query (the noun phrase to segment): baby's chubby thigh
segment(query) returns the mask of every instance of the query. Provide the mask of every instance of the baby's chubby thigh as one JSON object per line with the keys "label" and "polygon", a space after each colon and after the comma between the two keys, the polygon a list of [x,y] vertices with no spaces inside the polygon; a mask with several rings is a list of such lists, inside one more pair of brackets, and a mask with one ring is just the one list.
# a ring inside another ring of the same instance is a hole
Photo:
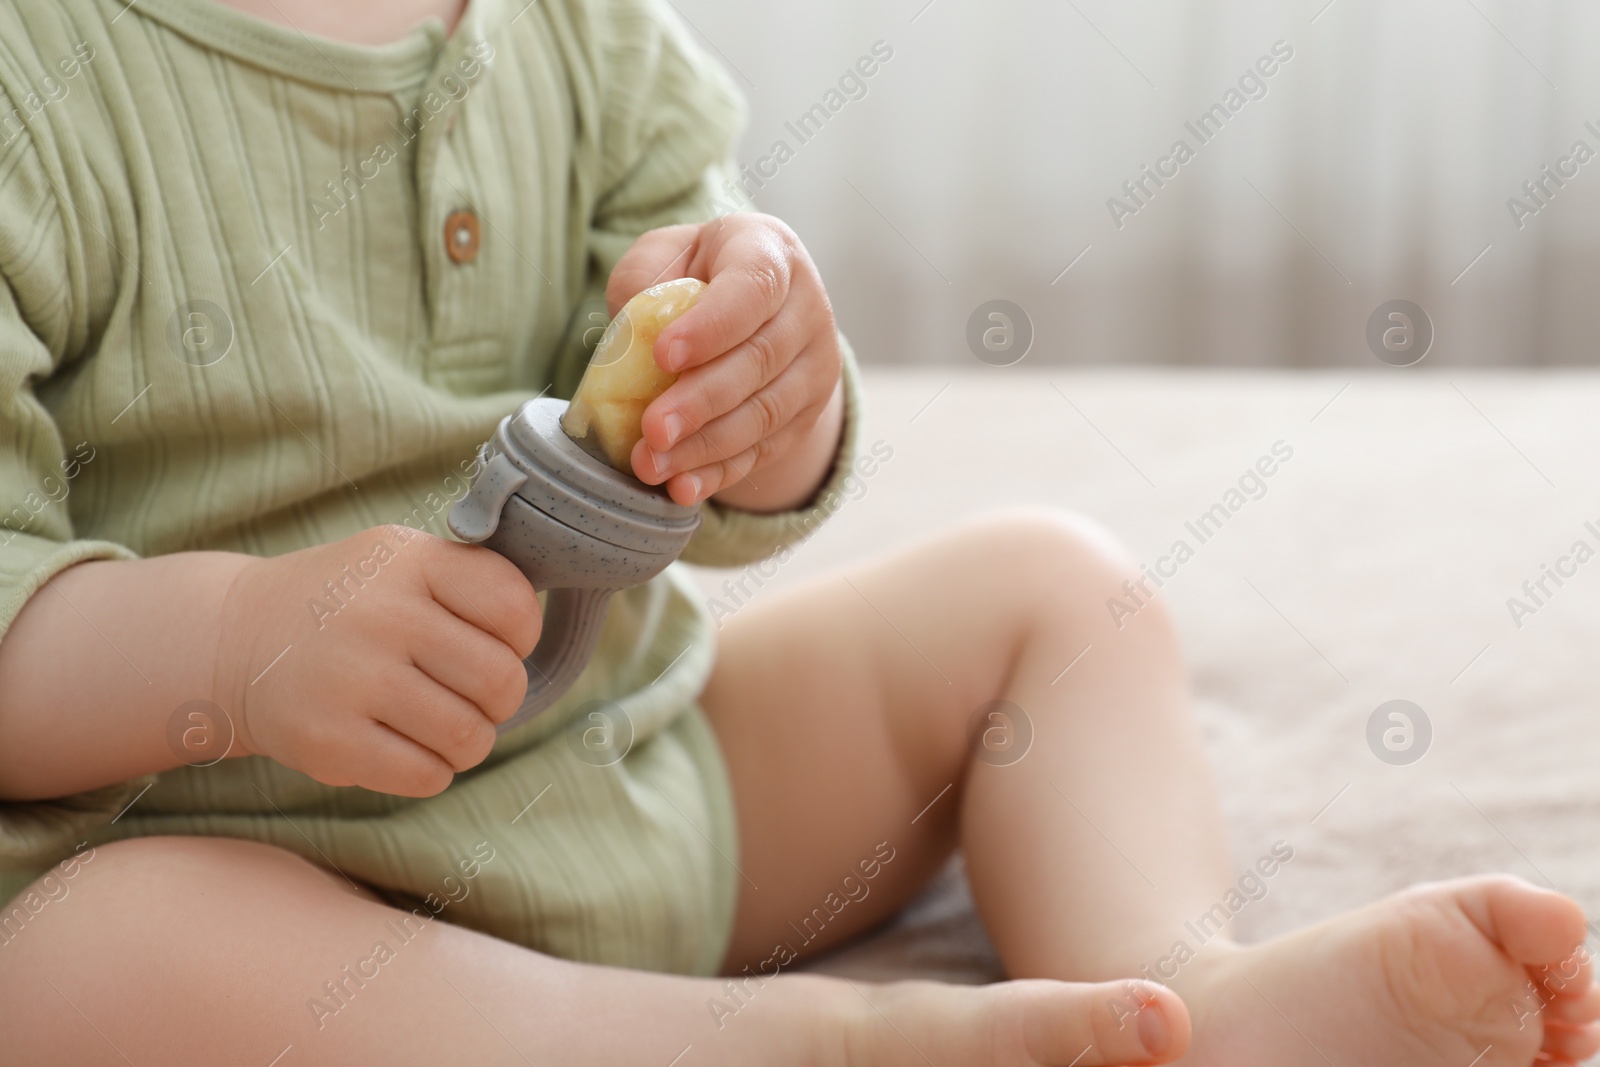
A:
{"label": "baby's chubby thigh", "polygon": [[[305,1012],[296,999],[329,975],[331,935],[372,914],[376,896],[281,848],[238,839],[153,835],[82,848],[4,905],[5,934],[0,949],[0,1003],[5,1004],[6,1037],[0,1063],[103,1062],[110,1034],[133,1054],[177,1056],[196,1063],[232,1059],[240,1048],[260,1048],[268,1058],[281,1047],[280,1032]],[[245,999],[237,994],[248,987],[258,994]]]}

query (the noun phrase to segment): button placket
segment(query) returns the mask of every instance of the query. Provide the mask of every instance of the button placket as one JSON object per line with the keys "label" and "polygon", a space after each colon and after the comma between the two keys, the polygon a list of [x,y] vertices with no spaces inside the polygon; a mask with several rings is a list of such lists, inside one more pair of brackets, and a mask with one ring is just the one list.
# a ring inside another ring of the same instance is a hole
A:
{"label": "button placket", "polygon": [[[451,99],[445,110],[421,130],[417,152],[416,188],[427,269],[426,289],[429,308],[429,337],[424,368],[429,380],[441,380],[465,373],[470,379],[486,375],[483,336],[462,334],[463,327],[478,324],[463,312],[462,302],[469,300],[477,285],[476,271],[468,269],[483,252],[483,221],[470,200],[474,183],[456,157],[455,142],[461,110],[470,104],[470,93]],[[474,46],[478,38],[468,33],[448,43],[422,92],[441,91],[439,83],[466,50]]]}

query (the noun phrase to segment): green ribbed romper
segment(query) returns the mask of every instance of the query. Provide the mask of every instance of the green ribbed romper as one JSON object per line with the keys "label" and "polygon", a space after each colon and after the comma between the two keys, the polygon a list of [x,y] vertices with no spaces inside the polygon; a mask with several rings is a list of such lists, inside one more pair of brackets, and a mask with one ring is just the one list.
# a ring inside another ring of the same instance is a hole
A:
{"label": "green ribbed romper", "polygon": [[[395,522],[439,533],[478,447],[501,417],[543,390],[570,397],[604,318],[604,280],[633,239],[648,228],[710,218],[738,200],[730,157],[745,107],[727,77],[695,46],[664,0],[475,0],[450,36],[433,20],[394,44],[365,48],[302,35],[205,0],[77,0],[0,5],[0,521],[0,629],[51,576],[77,562],[207,549],[274,555]],[[554,710],[502,738],[489,758],[436,797],[418,800],[325,785],[259,756],[177,769],[71,798],[0,806],[0,953],[40,909],[70,904],[21,889],[50,866],[116,837],[172,833],[232,836],[276,844],[378,889],[396,903],[565,958],[681,973],[714,973],[728,942],[737,890],[737,838],[728,778],[714,736],[696,703],[715,654],[712,622],[691,581],[678,568],[613,599],[595,660]],[[860,430],[860,384],[847,348],[845,443],[815,506],[776,516],[706,505],[686,561],[741,566],[801,539],[840,504]],[[579,759],[566,730],[583,704],[615,700],[634,724],[633,748],[610,767]]]}

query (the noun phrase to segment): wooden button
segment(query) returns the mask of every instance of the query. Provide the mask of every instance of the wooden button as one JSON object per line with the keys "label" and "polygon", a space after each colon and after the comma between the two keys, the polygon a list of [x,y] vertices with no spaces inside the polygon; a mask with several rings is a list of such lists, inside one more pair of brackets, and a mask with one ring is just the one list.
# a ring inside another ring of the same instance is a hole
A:
{"label": "wooden button", "polygon": [[475,213],[469,210],[457,210],[447,216],[444,226],[444,237],[447,253],[452,261],[459,264],[471,263],[475,258],[480,247],[480,227],[478,218]]}

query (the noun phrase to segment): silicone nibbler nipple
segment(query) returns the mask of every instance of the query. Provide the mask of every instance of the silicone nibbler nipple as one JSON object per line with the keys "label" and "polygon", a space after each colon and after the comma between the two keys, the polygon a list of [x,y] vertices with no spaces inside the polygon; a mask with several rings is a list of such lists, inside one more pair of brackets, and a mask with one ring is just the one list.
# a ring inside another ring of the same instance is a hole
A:
{"label": "silicone nibbler nipple", "polygon": [[626,474],[631,474],[631,452],[642,435],[641,422],[645,408],[677,379],[677,374],[662,370],[653,358],[654,347],[661,331],[697,302],[706,285],[695,278],[680,278],[645,289],[625,304],[604,332],[561,422],[562,429],[590,454]]}
{"label": "silicone nibbler nipple", "polygon": [[648,581],[676,560],[701,522],[698,507],[678,505],[661,489],[645,485],[631,474],[630,458],[644,408],[677,377],[655,366],[652,350],[660,330],[695,303],[705,285],[694,279],[683,279],[649,288],[629,302],[604,335],[571,403],[549,396],[530,400],[504,419],[481,451],[481,468],[469,490],[451,509],[448,525],[459,538],[493,549],[514,563],[538,591],[547,593],[540,642],[525,662],[529,686],[519,711],[497,729],[503,733],[547,709],[574,683],[594,651],[611,593]]}

